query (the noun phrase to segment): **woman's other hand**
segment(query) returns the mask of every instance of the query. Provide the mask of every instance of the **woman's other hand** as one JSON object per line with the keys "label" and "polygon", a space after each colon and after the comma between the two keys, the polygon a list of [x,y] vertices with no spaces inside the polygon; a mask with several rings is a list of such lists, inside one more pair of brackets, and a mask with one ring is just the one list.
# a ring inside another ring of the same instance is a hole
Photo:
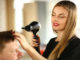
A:
{"label": "woman's other hand", "polygon": [[34,35],[33,38],[31,41],[31,43],[30,43],[32,47],[39,47],[40,45],[40,38],[37,34],[38,40],[34,39]]}

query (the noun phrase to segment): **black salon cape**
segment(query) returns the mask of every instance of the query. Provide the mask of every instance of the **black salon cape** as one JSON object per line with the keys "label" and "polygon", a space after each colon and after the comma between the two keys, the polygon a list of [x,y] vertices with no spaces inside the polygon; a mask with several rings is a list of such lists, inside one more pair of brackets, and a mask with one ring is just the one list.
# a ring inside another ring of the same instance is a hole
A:
{"label": "black salon cape", "polygon": [[[67,47],[65,49],[61,55],[59,59],[56,60],[80,60],[80,39],[77,37],[75,36],[71,38],[69,43]],[[47,58],[48,58],[50,54],[55,47],[58,43],[59,42],[55,42],[55,39],[57,38],[52,38],[48,44],[43,54],[44,57]]]}

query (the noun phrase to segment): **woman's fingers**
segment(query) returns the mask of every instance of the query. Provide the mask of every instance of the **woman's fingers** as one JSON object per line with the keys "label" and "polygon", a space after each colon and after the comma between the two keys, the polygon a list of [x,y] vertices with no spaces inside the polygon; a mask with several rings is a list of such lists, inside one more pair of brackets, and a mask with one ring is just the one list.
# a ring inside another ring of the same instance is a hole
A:
{"label": "woman's fingers", "polygon": [[37,43],[33,42],[31,46],[34,47],[38,47],[40,45]]}
{"label": "woman's fingers", "polygon": [[29,45],[24,36],[25,35],[23,35],[19,33],[14,33],[15,39],[19,41],[19,42],[23,48],[24,49],[29,48]]}
{"label": "woman's fingers", "polygon": [[32,47],[36,47],[40,46],[36,43],[37,44],[33,44]]}
{"label": "woman's fingers", "polygon": [[[39,47],[40,43],[40,39],[39,35],[37,35],[38,39],[39,40],[33,39],[32,38],[31,45],[33,47]],[[33,37],[34,39],[34,34]]]}
{"label": "woman's fingers", "polygon": [[39,41],[38,40],[32,39],[31,44],[32,47],[37,47],[41,44],[37,42]]}

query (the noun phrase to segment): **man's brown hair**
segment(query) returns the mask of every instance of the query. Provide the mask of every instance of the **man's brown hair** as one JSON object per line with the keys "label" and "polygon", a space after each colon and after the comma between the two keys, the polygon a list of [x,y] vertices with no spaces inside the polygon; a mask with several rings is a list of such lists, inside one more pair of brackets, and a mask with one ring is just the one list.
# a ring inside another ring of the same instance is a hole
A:
{"label": "man's brown hair", "polygon": [[2,52],[5,47],[5,44],[10,42],[13,41],[14,41],[14,37],[13,33],[15,33],[11,30],[9,31],[4,31],[0,32],[0,52]]}

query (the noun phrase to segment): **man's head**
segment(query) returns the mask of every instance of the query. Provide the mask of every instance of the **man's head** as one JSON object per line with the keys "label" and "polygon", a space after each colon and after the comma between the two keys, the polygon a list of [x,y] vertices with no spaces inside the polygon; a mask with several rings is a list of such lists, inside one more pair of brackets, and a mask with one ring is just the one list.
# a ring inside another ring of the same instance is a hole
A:
{"label": "man's head", "polygon": [[19,48],[18,44],[14,38],[13,33],[12,35],[12,31],[2,31],[4,32],[0,32],[0,60],[20,60],[20,58],[22,55],[22,53],[18,50]]}

